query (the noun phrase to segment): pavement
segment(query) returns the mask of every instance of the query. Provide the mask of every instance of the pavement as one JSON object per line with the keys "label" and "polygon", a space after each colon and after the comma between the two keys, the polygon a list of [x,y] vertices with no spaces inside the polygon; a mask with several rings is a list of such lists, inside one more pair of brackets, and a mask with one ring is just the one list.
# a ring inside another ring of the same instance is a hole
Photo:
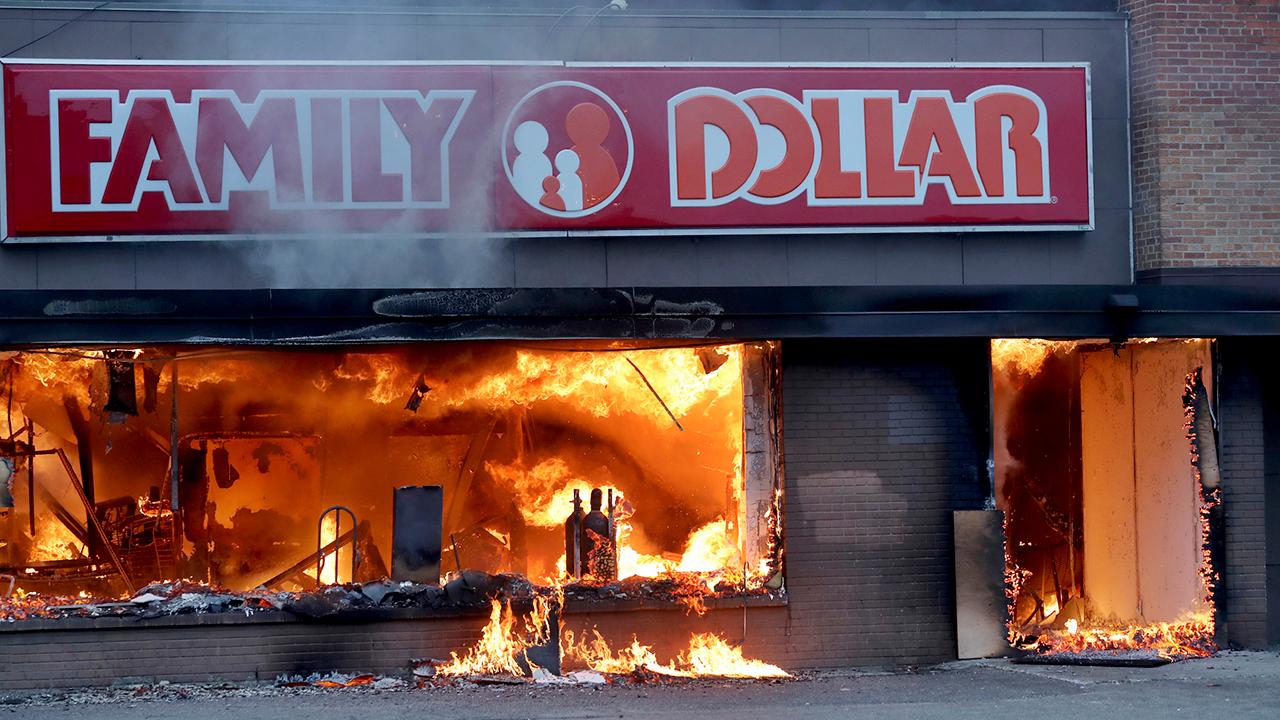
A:
{"label": "pavement", "polygon": [[1068,718],[1163,719],[1178,717],[1217,718],[1280,718],[1280,652],[1225,652],[1214,657],[1153,668],[1070,667],[1014,664],[1004,660],[965,661],[907,671],[848,670],[800,673],[795,680],[778,682],[695,681],[670,685],[413,687],[404,683],[384,682],[398,687],[284,688],[271,685],[162,685],[0,694],[0,718],[79,720],[83,719],[232,720],[345,720],[445,718],[492,720],[515,718],[714,718],[787,720],[817,718],[910,718],[1055,720]]}

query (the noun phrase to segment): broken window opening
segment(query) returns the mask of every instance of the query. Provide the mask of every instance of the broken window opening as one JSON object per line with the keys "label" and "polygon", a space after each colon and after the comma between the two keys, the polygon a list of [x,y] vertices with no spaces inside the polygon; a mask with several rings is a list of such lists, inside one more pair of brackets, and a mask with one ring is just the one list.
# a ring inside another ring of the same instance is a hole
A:
{"label": "broken window opening", "polygon": [[1203,436],[1213,378],[1209,340],[1149,340],[1114,343],[1099,341],[1001,340],[992,341],[993,435],[996,503],[1004,515],[1009,640],[1014,646],[1041,653],[1066,655],[1119,654],[1169,659],[1210,654],[1214,649],[1214,568],[1210,551],[1209,518],[1218,502],[1216,454],[1209,472],[1201,473],[1214,441]]}
{"label": "broken window opening", "polygon": [[[411,531],[430,534],[426,568],[444,583],[485,584],[476,577],[518,578],[599,598],[650,592],[702,611],[710,598],[782,592],[782,464],[779,425],[779,343],[766,342],[667,347],[602,343],[453,343],[362,349],[139,348],[22,350],[3,354],[12,433],[0,456],[19,459],[21,442],[68,457],[65,469],[52,455],[38,455],[9,472],[13,507],[0,509],[0,574],[13,574],[26,616],[71,600],[125,598],[180,579],[233,593],[300,592],[332,584],[375,582],[393,573],[407,528],[395,528],[393,502],[397,488],[439,486],[438,519]],[[565,524],[576,492],[586,503],[598,489],[608,525],[577,536],[605,552],[573,576]],[[335,505],[350,509],[341,516],[320,514]]]}

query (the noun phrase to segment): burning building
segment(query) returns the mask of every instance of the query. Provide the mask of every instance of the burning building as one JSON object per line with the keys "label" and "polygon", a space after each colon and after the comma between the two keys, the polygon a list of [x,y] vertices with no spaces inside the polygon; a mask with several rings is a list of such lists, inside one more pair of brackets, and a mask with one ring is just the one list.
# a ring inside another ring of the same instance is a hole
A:
{"label": "burning building", "polygon": [[[1190,220],[1160,204],[1167,153],[1149,128],[1195,126],[1159,104],[1162,58],[1147,34],[1175,32],[1150,2],[1043,3],[1014,14],[996,2],[916,3],[924,9],[709,3],[709,12],[619,2],[589,10],[548,2],[478,10],[444,2],[388,3],[366,18],[322,0],[245,8],[173,2],[112,3],[74,19],[0,2],[3,98],[0,329],[0,638],[7,652],[0,688],[105,683],[119,677],[262,679],[328,669],[435,674],[590,670],[656,677],[778,677],[792,669],[857,664],[910,665],[997,654],[1076,661],[1164,661],[1280,639],[1267,498],[1275,500],[1273,389],[1266,376],[1278,310],[1264,240],[1225,240],[1232,258],[1259,257],[1252,270],[1185,269],[1187,235],[1234,228],[1230,213]],[[1274,218],[1248,217],[1251,239]]]}
{"label": "burning building", "polygon": [[1212,370],[1208,341],[1199,340],[1138,341],[1125,344],[1002,340],[993,342],[993,401],[996,497],[1004,518],[1010,637],[1014,644],[1073,652],[1148,649],[1167,656],[1200,656],[1215,650],[1213,601],[1217,580],[1211,542],[1220,495],[1213,425],[1206,417]]}
{"label": "burning building", "polygon": [[[14,432],[5,456],[12,466],[9,561],[24,590],[59,594],[133,592],[148,583],[185,577],[233,591],[298,589],[387,578],[399,547],[434,539],[435,581],[440,568],[517,574],[548,585],[568,578],[566,548],[585,558],[572,578],[619,579],[689,573],[762,587],[776,571],[781,491],[768,456],[748,464],[747,455],[777,456],[770,425],[747,422],[747,413],[764,416],[776,374],[776,345],[761,343],[654,348],[564,344],[450,343],[393,349],[344,351],[156,347],[119,353],[83,349],[25,350],[8,357]],[[393,538],[393,503],[397,487],[432,485],[444,499],[428,538]],[[567,546],[564,525],[578,497],[591,497],[595,516],[607,491],[610,529],[595,540],[617,547],[597,558],[586,534]]]}

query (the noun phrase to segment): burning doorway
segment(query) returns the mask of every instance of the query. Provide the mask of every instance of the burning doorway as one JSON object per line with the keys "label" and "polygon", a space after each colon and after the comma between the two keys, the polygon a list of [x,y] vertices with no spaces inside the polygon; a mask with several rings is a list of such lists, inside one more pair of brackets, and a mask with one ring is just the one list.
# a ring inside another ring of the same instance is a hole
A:
{"label": "burning doorway", "polygon": [[1198,436],[1197,428],[1212,433],[1207,400],[1213,385],[1210,343],[1204,340],[1133,341],[1128,343],[997,340],[992,343],[995,484],[997,504],[1005,515],[1006,575],[1009,604],[1009,638],[1015,646],[1051,653],[1127,652],[1167,657],[1203,655],[1213,651],[1212,563],[1208,551],[1209,518],[1217,500],[1217,473],[1201,475],[1202,451],[1213,452],[1213,438]]}
{"label": "burning doorway", "polygon": [[[24,350],[5,355],[10,430],[0,455],[8,458],[10,501],[1,521],[0,572],[14,574],[25,591],[117,597],[151,582],[183,577],[231,591],[310,589],[320,584],[370,581],[387,576],[392,565],[394,490],[403,486],[440,486],[443,496],[437,527],[443,572],[517,576],[545,586],[579,581],[567,573],[565,521],[574,511],[573,496],[613,495],[613,567],[589,570],[582,582],[598,585],[628,578],[665,578],[703,593],[781,586],[781,465],[777,418],[778,345],[773,343],[641,348],[605,343],[459,343],[351,350],[312,350],[152,347],[126,351]],[[346,507],[342,527],[325,508]]]}

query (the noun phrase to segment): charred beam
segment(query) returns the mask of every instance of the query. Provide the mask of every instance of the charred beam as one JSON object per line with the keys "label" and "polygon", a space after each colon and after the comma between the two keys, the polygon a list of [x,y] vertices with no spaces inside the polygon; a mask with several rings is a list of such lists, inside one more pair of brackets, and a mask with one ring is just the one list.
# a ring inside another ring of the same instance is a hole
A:
{"label": "charred beam", "polygon": [[287,580],[302,575],[307,568],[316,567],[320,558],[336,551],[339,547],[352,542],[358,528],[354,527],[340,535],[334,540],[315,551],[302,558],[292,565],[260,584],[268,588],[274,587]]}
{"label": "charred beam", "polygon": [[[27,464],[28,494],[28,514],[30,534],[33,538],[36,534],[35,509],[35,499],[36,485],[34,469],[34,458],[31,458]],[[26,429],[27,443],[28,447],[34,448],[34,422],[29,417],[26,422]]]}
{"label": "charred beam", "polygon": [[482,463],[490,440],[499,419],[495,416],[487,419],[484,425],[472,436],[472,440],[458,477],[445,519],[444,528],[456,528],[460,522],[462,513],[472,482]]}
{"label": "charred beam", "polygon": [[129,593],[134,591],[135,587],[128,573],[115,548],[108,539],[101,525],[94,507],[76,476],[75,471],[65,453],[61,448],[54,450],[71,480],[71,485],[76,491],[85,507],[91,526],[98,537],[102,539],[102,543],[113,565],[121,577]]}
{"label": "charred beam", "polygon": [[64,405],[77,446],[80,481],[84,494],[91,505],[95,500],[95,493],[91,443],[93,438],[90,423],[81,410],[77,400],[70,397],[64,397]]}
{"label": "charred beam", "polygon": [[679,421],[658,392],[651,383],[643,371],[627,356],[626,360],[636,372],[649,390],[657,400],[678,429],[683,432],[683,428]]}
{"label": "charred beam", "polygon": [[83,545],[88,546],[89,534],[84,525],[47,490],[41,486],[36,487],[41,500],[59,522]]}

